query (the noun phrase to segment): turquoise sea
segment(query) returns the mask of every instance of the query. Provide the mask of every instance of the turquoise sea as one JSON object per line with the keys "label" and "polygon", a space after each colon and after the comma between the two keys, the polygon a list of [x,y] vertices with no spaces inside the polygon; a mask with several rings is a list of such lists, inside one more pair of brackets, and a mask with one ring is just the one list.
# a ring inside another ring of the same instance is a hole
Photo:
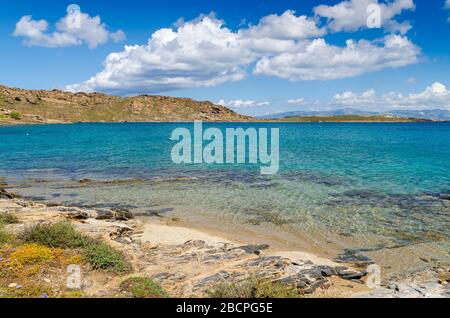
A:
{"label": "turquoise sea", "polygon": [[177,165],[171,162],[170,152],[175,142],[170,140],[172,130],[179,127],[193,128],[193,123],[122,123],[115,124],[34,125],[0,127],[0,174],[18,192],[40,200],[90,206],[122,206],[141,214],[151,211],[155,215],[170,214],[221,220],[226,224],[237,224],[251,228],[268,226],[280,233],[289,232],[290,237],[296,233],[325,233],[336,240],[342,239],[341,248],[379,249],[431,244],[436,258],[445,260],[449,258],[450,219],[450,123],[207,123],[204,127],[217,127],[223,130],[229,127],[280,128],[280,170],[277,175],[262,176],[257,165]]}

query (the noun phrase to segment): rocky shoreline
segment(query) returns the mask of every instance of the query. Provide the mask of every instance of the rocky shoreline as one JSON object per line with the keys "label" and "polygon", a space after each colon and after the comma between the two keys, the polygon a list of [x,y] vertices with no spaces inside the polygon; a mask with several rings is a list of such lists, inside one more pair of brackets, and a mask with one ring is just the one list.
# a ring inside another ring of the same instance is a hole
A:
{"label": "rocky shoreline", "polygon": [[[125,209],[83,208],[58,205],[48,205],[22,198],[0,188],[0,213],[15,214],[18,218],[20,223],[7,225],[6,230],[13,235],[17,235],[26,228],[34,224],[63,222],[69,222],[81,233],[90,237],[99,238],[124,253],[132,265],[134,271],[124,276],[115,276],[110,273],[93,270],[86,265],[82,266],[83,283],[81,289],[85,297],[128,297],[120,289],[120,282],[127,277],[140,276],[150,278],[164,288],[171,297],[205,297],[212,288],[222,283],[238,283],[250,278],[256,278],[285,285],[298,290],[303,297],[450,297],[449,278],[449,269],[437,268],[402,281],[382,282],[381,286],[371,290],[366,285],[367,273],[363,267],[364,263],[351,265],[338,263],[301,252],[272,250],[268,245],[242,244],[180,226],[176,219],[156,217],[152,218],[141,218],[134,216]],[[55,290],[59,289],[65,278],[64,273],[58,273],[63,277],[46,278]],[[10,287],[16,283],[7,281]]]}

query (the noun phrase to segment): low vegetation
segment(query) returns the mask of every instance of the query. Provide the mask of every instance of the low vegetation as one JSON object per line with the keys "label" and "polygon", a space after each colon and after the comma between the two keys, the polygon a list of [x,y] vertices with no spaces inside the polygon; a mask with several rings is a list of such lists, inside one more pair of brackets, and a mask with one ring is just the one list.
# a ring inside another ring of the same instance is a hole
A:
{"label": "low vegetation", "polygon": [[82,291],[73,291],[67,288],[62,278],[67,277],[67,266],[70,264],[77,264],[79,251],[75,250],[67,250],[59,248],[53,248],[35,243],[26,243],[16,240],[11,240],[5,244],[0,244],[0,298],[4,297],[13,298],[32,298],[65,297],[76,298]]}
{"label": "low vegetation", "polygon": [[[64,282],[55,289],[55,284],[61,284],[60,278],[67,276],[67,266],[75,264],[88,267],[93,270],[101,270],[115,274],[123,274],[132,270],[132,266],[126,259],[124,254],[102,241],[85,236],[76,231],[70,223],[64,222],[53,224],[38,224],[25,229],[22,233],[17,236],[9,235],[4,225],[19,222],[13,214],[1,214],[0,231],[0,297],[17,298],[45,298],[50,297],[73,298],[86,297],[82,290],[69,290]],[[135,278],[124,284],[130,291],[134,297],[165,297],[165,291],[151,280]]]}
{"label": "low vegetation", "polygon": [[18,112],[11,112],[13,113],[9,113],[11,114],[9,115],[11,119],[17,120],[21,120],[22,119],[22,115]]}
{"label": "low vegetation", "polygon": [[14,224],[19,223],[19,220],[17,216],[13,214],[9,213],[0,213],[0,223],[7,224]]}
{"label": "low vegetation", "polygon": [[120,289],[123,291],[130,292],[134,298],[165,298],[169,296],[162,287],[149,278],[139,277],[133,277],[129,278],[122,282]]}
{"label": "low vegetation", "polygon": [[[110,276],[110,274],[121,275],[132,271],[132,267],[123,253],[101,240],[91,238],[80,233],[68,222],[61,222],[53,224],[39,224],[27,227],[21,233],[13,235],[8,232],[6,225],[20,222],[16,215],[7,213],[0,213],[0,298],[74,298],[87,297],[82,290],[72,290],[66,286],[65,280],[60,277],[67,277],[67,266],[75,264],[83,268],[86,266],[92,270],[100,270],[104,273],[97,274]],[[125,281],[122,286],[134,297],[167,297],[165,291],[150,279],[142,278],[133,278]]]}
{"label": "low vegetation", "polygon": [[18,217],[14,215],[9,213],[0,213],[0,245],[4,244],[11,240],[12,236],[7,233],[5,229],[5,225],[10,224],[18,223],[19,222]]}
{"label": "low vegetation", "polygon": [[69,223],[63,222],[54,224],[46,224],[36,225],[28,229],[22,234],[21,239],[25,242],[33,242],[54,248],[75,249],[81,249],[85,260],[91,265],[92,269],[96,270],[101,269],[116,273],[131,271],[131,266],[126,260],[123,254],[104,242],[84,236],[79,233]]}
{"label": "low vegetation", "polygon": [[92,244],[86,245],[84,253],[87,262],[88,262],[95,271],[101,269],[116,273],[127,272],[131,271],[131,266],[126,260],[123,254],[107,244],[99,241],[93,241]]}
{"label": "low vegetation", "polygon": [[10,235],[6,232],[4,228],[4,224],[0,222],[0,245],[2,245],[6,243],[10,240]]}
{"label": "low vegetation", "polygon": [[64,292],[61,296],[61,298],[67,298],[71,299],[78,298],[82,298],[86,297],[85,293],[83,291],[77,290],[71,290]]}
{"label": "low vegetation", "polygon": [[43,284],[39,283],[35,283],[31,284],[27,284],[26,286],[21,286],[21,288],[12,288],[4,289],[0,288],[0,297],[5,298],[42,298],[47,297],[52,294],[51,289]]}
{"label": "low vegetation", "polygon": [[14,270],[18,270],[22,269],[25,265],[33,265],[41,263],[48,262],[54,260],[56,252],[50,248],[45,246],[34,243],[30,244],[26,244],[18,246],[10,255],[9,258],[8,267]]}
{"label": "low vegetation", "polygon": [[302,296],[301,292],[295,288],[281,283],[270,282],[255,278],[250,278],[246,280],[238,283],[226,283],[220,284],[208,292],[208,296],[212,298],[298,298]]}
{"label": "low vegetation", "polygon": [[57,247],[70,249],[77,248],[81,248],[87,245],[87,238],[78,233],[69,223],[63,222],[53,224],[39,224],[26,229],[21,236],[21,239],[26,242],[32,242],[55,248]]}

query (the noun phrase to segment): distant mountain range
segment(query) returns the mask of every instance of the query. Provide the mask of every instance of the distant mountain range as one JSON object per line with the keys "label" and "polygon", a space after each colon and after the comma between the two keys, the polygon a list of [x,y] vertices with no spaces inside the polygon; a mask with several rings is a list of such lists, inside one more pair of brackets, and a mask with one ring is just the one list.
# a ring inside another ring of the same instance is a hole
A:
{"label": "distant mountain range", "polygon": [[450,121],[450,110],[439,109],[427,110],[395,110],[383,112],[374,112],[364,111],[352,108],[346,108],[342,109],[322,111],[300,111],[286,112],[263,116],[259,117],[261,119],[278,119],[286,117],[301,116],[328,116],[351,115],[375,115],[392,116],[406,118],[415,118],[431,120],[436,121]]}

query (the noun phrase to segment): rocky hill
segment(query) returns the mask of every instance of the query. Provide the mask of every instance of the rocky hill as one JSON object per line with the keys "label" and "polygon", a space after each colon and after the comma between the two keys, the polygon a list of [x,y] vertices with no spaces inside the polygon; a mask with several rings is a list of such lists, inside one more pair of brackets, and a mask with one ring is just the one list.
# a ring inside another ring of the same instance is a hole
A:
{"label": "rocky hill", "polygon": [[242,116],[227,108],[210,102],[196,101],[186,98],[177,98],[161,96],[152,96],[146,95],[131,97],[124,97],[112,96],[100,93],[71,93],[58,90],[27,90],[0,86],[0,123],[41,123],[64,122],[126,122],[167,121],[192,121],[196,120],[211,121],[241,121],[250,120],[250,117]]}

